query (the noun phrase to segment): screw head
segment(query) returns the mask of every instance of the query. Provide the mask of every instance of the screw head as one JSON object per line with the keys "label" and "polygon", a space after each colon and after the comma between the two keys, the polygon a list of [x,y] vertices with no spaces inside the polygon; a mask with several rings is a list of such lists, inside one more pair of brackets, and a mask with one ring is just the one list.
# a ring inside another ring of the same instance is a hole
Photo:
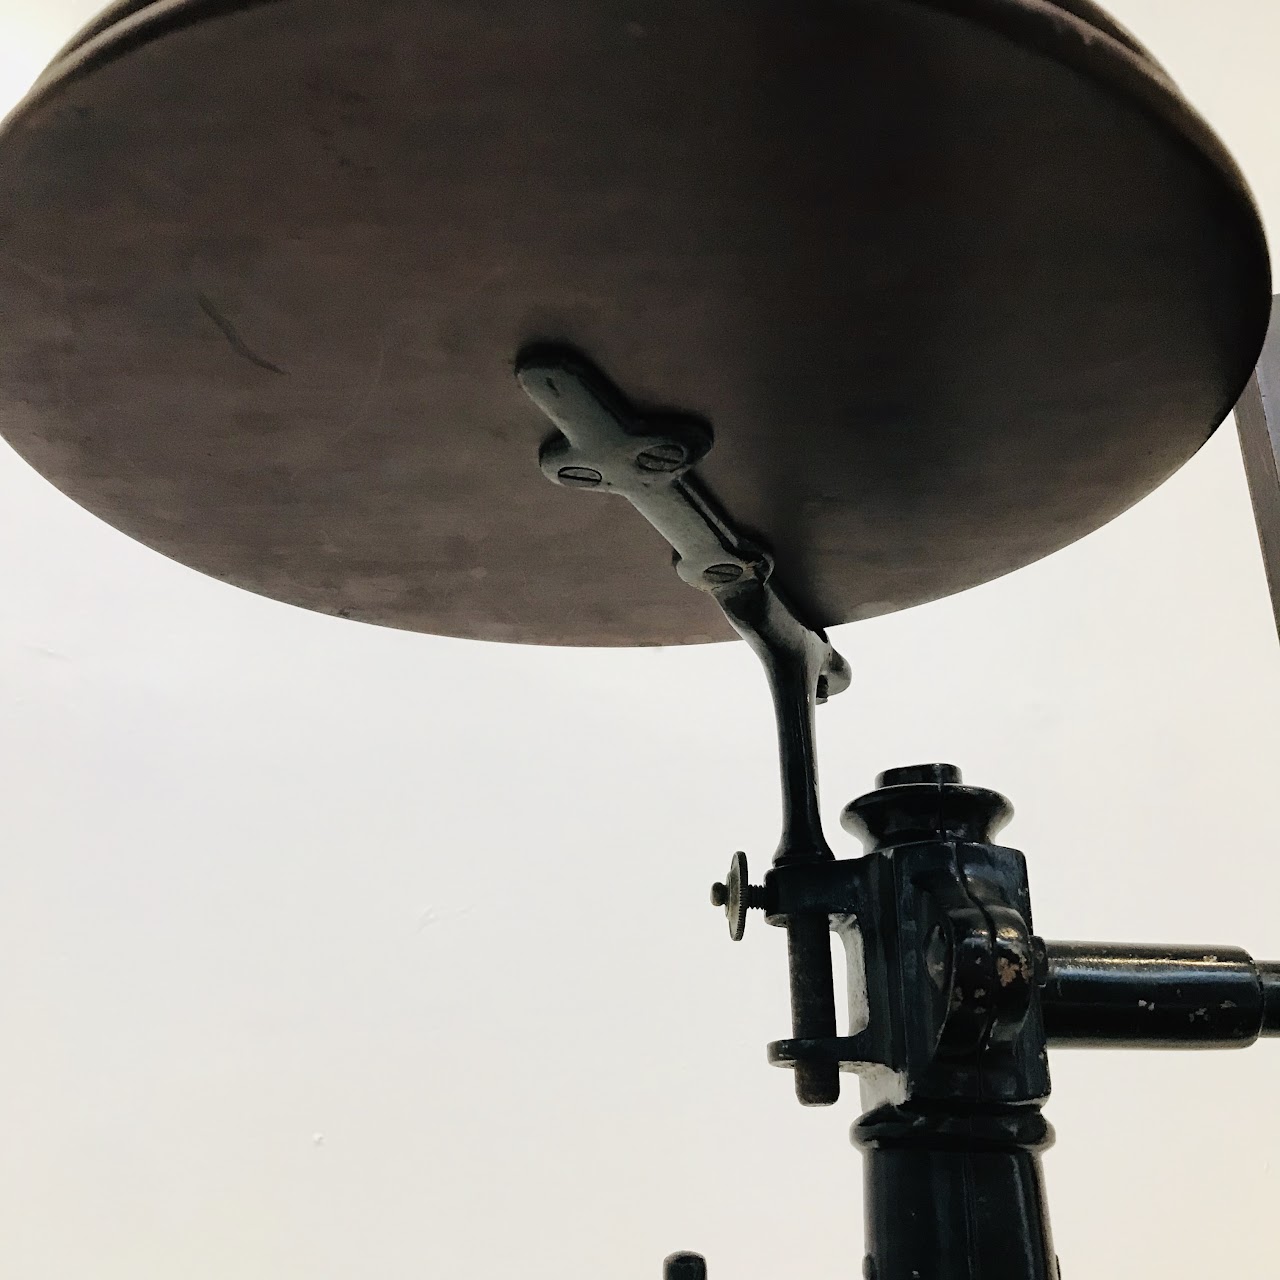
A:
{"label": "screw head", "polygon": [[598,486],[603,480],[602,473],[592,468],[580,466],[567,466],[560,469],[557,474],[557,478],[561,484],[572,487],[578,487],[589,488]]}
{"label": "screw head", "polygon": [[641,451],[636,458],[636,464],[643,471],[654,473],[671,473],[685,465],[688,455],[683,445],[673,441],[657,443]]}
{"label": "screw head", "polygon": [[744,571],[741,565],[729,563],[722,563],[709,566],[703,570],[702,576],[704,580],[712,584],[721,585],[732,583],[742,577]]}

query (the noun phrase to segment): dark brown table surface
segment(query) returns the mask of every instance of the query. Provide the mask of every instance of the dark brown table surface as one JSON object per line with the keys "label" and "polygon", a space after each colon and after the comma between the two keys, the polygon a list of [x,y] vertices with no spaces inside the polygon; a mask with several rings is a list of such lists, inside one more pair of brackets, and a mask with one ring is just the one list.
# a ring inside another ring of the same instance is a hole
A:
{"label": "dark brown table surface", "polygon": [[519,0],[268,0],[258,3],[124,3],[53,66],[0,136],[0,432],[56,486],[122,531],[198,570],[297,605],[387,625],[490,640],[601,645],[698,642],[731,635],[712,603],[676,580],[665,546],[624,501],[550,486],[535,461],[547,424],[514,384],[513,358],[530,341],[575,344],[641,404],[698,412],[713,424],[717,442],[700,472],[726,509],[775,549],[780,578],[812,623],[833,624],[914,605],[1006,573],[1068,544],[1121,512],[1184,464],[1230,410],[1259,353],[1271,299],[1266,251],[1254,206],[1229,157],[1152,61],[1079,0],[1059,7],[1025,0]]}

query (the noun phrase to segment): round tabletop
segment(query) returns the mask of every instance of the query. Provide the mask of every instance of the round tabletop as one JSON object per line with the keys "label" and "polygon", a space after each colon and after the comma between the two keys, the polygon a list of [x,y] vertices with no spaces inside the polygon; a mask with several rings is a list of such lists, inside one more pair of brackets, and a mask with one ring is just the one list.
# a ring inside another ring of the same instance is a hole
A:
{"label": "round tabletop", "polygon": [[1222,147],[1139,45],[1083,0],[742,0],[430,0],[125,0],[63,51],[0,135],[0,433],[68,495],[131,536],[200,571],[296,605],[385,625],[488,640],[597,645],[688,643],[732,636],[713,603],[678,581],[663,542],[623,500],[551,486],[537,466],[548,425],[513,379],[515,356],[533,342],[565,343],[587,354],[640,406],[695,414],[712,424],[716,443],[698,471],[725,510],[773,549],[780,581],[808,621],[826,626],[914,605],[999,576],[1068,544],[1120,513],[1183,465],[1227,414],[1253,366],[1267,326],[1270,286],[1265,241],[1247,189]]}

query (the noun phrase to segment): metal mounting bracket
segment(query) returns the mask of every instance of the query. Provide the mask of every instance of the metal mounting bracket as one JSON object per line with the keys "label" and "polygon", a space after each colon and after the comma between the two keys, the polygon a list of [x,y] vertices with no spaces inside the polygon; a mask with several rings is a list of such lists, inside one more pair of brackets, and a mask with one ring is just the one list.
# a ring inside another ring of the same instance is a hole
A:
{"label": "metal mounting bracket", "polygon": [[558,429],[541,449],[539,462],[546,476],[562,486],[621,494],[673,547],[677,574],[687,583],[712,596],[734,628],[761,658],[770,682],[777,717],[783,793],[783,830],[775,863],[833,858],[822,830],[818,807],[813,707],[850,685],[849,668],[821,630],[804,624],[772,579],[773,561],[765,546],[734,528],[692,469],[712,447],[711,429],[696,419],[645,421],[602,374],[576,352],[560,347],[530,349],[517,362],[517,379],[528,396]]}
{"label": "metal mounting bracket", "polygon": [[[782,834],[773,862],[775,867],[835,860],[823,831],[819,812],[814,707],[850,685],[850,669],[820,629],[805,625],[773,580],[773,560],[765,546],[736,529],[692,470],[713,444],[710,427],[697,419],[645,419],[591,362],[567,347],[540,347],[526,350],[517,361],[516,376],[523,390],[558,430],[540,449],[539,465],[550,480],[568,487],[622,495],[673,547],[676,570],[685,582],[712,596],[731,624],[762,661],[771,688],[777,725],[783,806]],[[793,1031],[796,1038],[828,1038],[835,1035],[835,1008],[828,921],[806,916],[787,923]],[[829,1105],[839,1097],[839,1076],[836,1064],[814,1062],[796,1066],[796,1094],[805,1105]],[[743,915],[725,894],[732,936],[741,937]]]}

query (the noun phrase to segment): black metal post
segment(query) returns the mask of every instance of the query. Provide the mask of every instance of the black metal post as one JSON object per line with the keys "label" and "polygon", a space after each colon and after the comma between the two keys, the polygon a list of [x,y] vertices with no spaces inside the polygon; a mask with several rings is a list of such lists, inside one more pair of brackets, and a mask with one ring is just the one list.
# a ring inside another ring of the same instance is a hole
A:
{"label": "black metal post", "polygon": [[865,1116],[853,1129],[853,1139],[864,1155],[865,1280],[1057,1280],[1058,1270],[1049,1223],[1040,1155],[1052,1142],[1052,1131],[1037,1108],[984,1112],[934,1112],[920,1109],[888,1108]]}

